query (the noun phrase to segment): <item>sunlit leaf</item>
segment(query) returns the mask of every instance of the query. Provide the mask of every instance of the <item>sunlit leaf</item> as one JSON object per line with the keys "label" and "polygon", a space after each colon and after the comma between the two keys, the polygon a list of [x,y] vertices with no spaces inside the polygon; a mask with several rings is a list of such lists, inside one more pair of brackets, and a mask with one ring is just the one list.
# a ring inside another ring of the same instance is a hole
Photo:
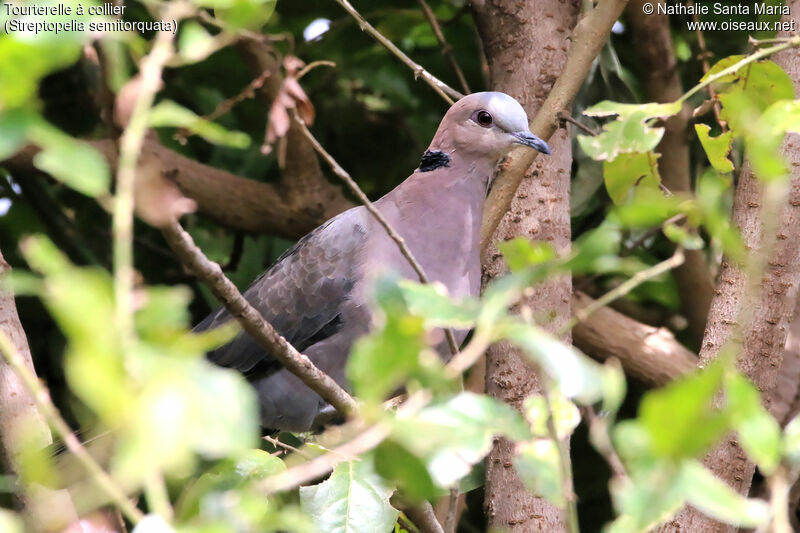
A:
{"label": "sunlit leaf", "polygon": [[630,479],[612,479],[610,486],[614,505],[620,516],[604,529],[604,533],[643,533],[649,531],[658,524],[668,519],[683,506],[685,500],[681,492],[680,481],[677,470],[665,463],[643,467],[632,473]]}
{"label": "sunlit leaf", "polygon": [[695,131],[705,151],[709,161],[716,170],[723,173],[734,171],[733,165],[729,159],[728,154],[732,146],[733,136],[732,132],[723,133],[716,137],[710,137],[709,133],[711,128],[705,124],[695,124]]}
{"label": "sunlit leaf", "polygon": [[590,359],[572,346],[558,340],[548,333],[535,326],[520,323],[503,325],[503,336],[516,344],[545,372],[553,378],[559,389],[565,396],[583,404],[589,404],[602,399],[604,395],[604,386],[603,367]]}
{"label": "sunlit leaf", "polygon": [[786,458],[795,465],[800,464],[800,416],[795,416],[786,426],[784,430],[783,443],[783,452]]}
{"label": "sunlit leaf", "polygon": [[347,533],[360,533],[370,531],[390,531],[399,513],[389,503],[389,498],[395,490],[386,486],[381,478],[375,473],[372,462],[368,457],[358,460],[341,462],[337,465],[329,478],[319,485],[300,487],[300,498],[302,507],[309,515],[318,531],[325,531]]}
{"label": "sunlit leaf", "polygon": [[768,475],[774,472],[780,461],[781,445],[781,430],[776,420],[763,406],[760,392],[745,377],[738,373],[726,377],[725,391],[727,400],[734,426],[738,433],[740,442],[746,453],[758,466],[761,471]]}
{"label": "sunlit leaf", "polygon": [[42,121],[38,121],[29,127],[28,134],[30,139],[41,147],[41,151],[33,158],[34,165],[76,190],[89,196],[98,196],[108,191],[110,180],[110,174],[106,160],[95,148],[75,140],[52,126]]}
{"label": "sunlit leaf", "polygon": [[377,316],[384,323],[370,334],[358,340],[354,346],[347,364],[347,374],[358,396],[373,402],[382,401],[386,395],[400,387],[411,376],[419,373],[424,364],[437,365],[438,359],[430,353],[427,357],[420,356],[426,346],[424,337],[425,331],[423,319],[408,312],[402,293],[393,280],[381,280],[376,285],[376,291],[382,312]]}
{"label": "sunlit leaf", "polygon": [[433,481],[441,487],[448,487],[469,473],[472,466],[479,461],[490,451],[493,435],[504,435],[515,440],[525,440],[531,436],[528,425],[519,414],[510,407],[487,396],[464,392],[439,403],[432,404],[415,414],[398,416],[393,423],[393,438],[416,456],[422,458]]}
{"label": "sunlit leaf", "polygon": [[711,445],[729,429],[729,417],[713,407],[713,399],[722,386],[723,370],[721,364],[714,364],[699,372],[675,381],[660,389],[648,392],[641,401],[639,409],[639,420],[652,436],[651,443],[653,451],[658,456],[675,459],[687,457],[695,457],[706,451]]}
{"label": "sunlit leaf", "polygon": [[182,26],[178,40],[178,50],[181,57],[186,60],[191,61],[199,61],[204,59],[216,49],[214,37],[209,34],[202,25],[193,21],[189,21]]}
{"label": "sunlit leaf", "polygon": [[[550,395],[550,404],[553,422],[558,438],[563,439],[569,436],[580,422],[581,418],[577,406],[561,395],[553,391]],[[536,394],[526,398],[523,406],[525,415],[531,425],[532,433],[538,437],[549,437],[547,422],[551,415],[543,395]]]}
{"label": "sunlit leaf", "polygon": [[724,482],[696,461],[688,461],[681,467],[680,478],[680,487],[688,502],[705,514],[726,523],[742,527],[756,527],[765,524],[770,518],[769,506],[765,501],[745,498],[733,490]]}
{"label": "sunlit leaf", "polygon": [[239,148],[244,148],[248,146],[250,141],[249,137],[241,132],[229,131],[218,124],[202,118],[191,111],[173,102],[165,100],[153,107],[150,113],[150,125],[154,127],[177,127],[184,128],[214,144],[219,144]]}
{"label": "sunlit leaf", "polygon": [[439,283],[423,284],[401,279],[398,284],[410,312],[415,315],[423,318],[426,327],[451,327],[467,329],[473,327],[479,313],[479,305],[476,299],[465,298],[455,302],[448,294],[446,287]]}

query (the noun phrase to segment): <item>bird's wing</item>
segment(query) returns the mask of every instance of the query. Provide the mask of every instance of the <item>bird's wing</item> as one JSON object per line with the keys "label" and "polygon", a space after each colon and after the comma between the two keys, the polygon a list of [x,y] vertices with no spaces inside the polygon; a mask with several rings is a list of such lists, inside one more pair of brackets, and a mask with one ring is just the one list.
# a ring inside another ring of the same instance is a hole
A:
{"label": "bird's wing", "polygon": [[[334,334],[341,326],[341,310],[355,283],[357,257],[366,239],[366,226],[363,222],[363,209],[354,208],[337,216],[309,233],[288,250],[263,274],[249,287],[244,296],[282,336],[300,351]],[[220,365],[235,368],[246,373],[259,366],[259,371],[279,368],[273,358],[245,332],[241,332],[233,340],[210,353],[208,358]],[[223,308],[219,308],[194,328],[199,331],[216,327],[230,320],[232,316]]]}

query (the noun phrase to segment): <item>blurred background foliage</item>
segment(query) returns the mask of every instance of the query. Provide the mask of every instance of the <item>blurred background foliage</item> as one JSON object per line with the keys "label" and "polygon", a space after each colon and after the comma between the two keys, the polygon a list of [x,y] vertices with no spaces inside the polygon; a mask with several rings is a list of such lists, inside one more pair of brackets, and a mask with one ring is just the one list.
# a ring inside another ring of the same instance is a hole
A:
{"label": "blurred background foliage", "polygon": [[[797,459],[797,423],[782,434],[762,409],[756,390],[727,363],[648,395],[640,384],[630,383],[627,397],[620,368],[596,363],[504,311],[527,286],[553,272],[569,270],[597,294],[613,288],[636,271],[670,258],[676,245],[704,248],[712,265],[723,252],[741,259],[741,241],[728,225],[733,187],[746,149],[770,177],[776,146],[765,142],[799,126],[796,117],[768,135],[740,118],[769,109],[794,118],[790,80],[772,63],[754,63],[752,76],[773,88],[768,95],[757,87],[725,107],[735,140],[722,148],[712,140],[723,132],[710,114],[702,118],[710,127],[689,145],[697,199],[667,198],[658,192],[658,175],[631,196],[654,145],[648,127],[677,111],[597,102],[643,104],[642,71],[625,16],[617,24],[574,104],[574,117],[587,110],[586,122],[599,131],[640,122],[640,129],[619,138],[575,136],[571,206],[576,255],[559,261],[550,250],[517,240],[503,249],[515,274],[489,291],[483,302],[452,302],[428,288],[388,281],[381,291],[381,329],[357,345],[349,374],[356,393],[365,400],[364,420],[387,426],[382,444],[360,461],[341,461],[327,481],[294,494],[269,485],[287,466],[271,454],[284,449],[264,441],[258,449],[256,406],[243,380],[202,360],[203,352],[231,331],[193,337],[188,330],[218,304],[175,258],[158,230],[137,219],[134,234],[135,266],[143,304],[135,315],[136,342],[126,345],[113,321],[111,217],[106,209],[107,170],[71,140],[108,138],[98,66],[80,52],[90,36],[0,37],[0,159],[9,156],[27,139],[51,151],[38,165],[59,180],[40,174],[20,177],[0,167],[0,250],[16,272],[17,304],[37,370],[69,424],[86,432],[119,432],[108,467],[122,488],[146,491],[149,511],[158,513],[160,497],[152,477],[167,476],[165,500],[178,525],[188,531],[332,530],[348,523],[351,531],[403,530],[388,500],[394,486],[414,501],[441,497],[456,482],[479,503],[480,463],[496,433],[524,442],[515,465],[530,489],[566,507],[564,461],[550,431],[562,439],[576,431],[572,467],[582,526],[590,532],[621,514],[609,531],[642,531],[688,501],[710,513],[743,525],[762,525],[770,516],[764,502],[740,499],[708,477],[695,460],[732,427],[745,436],[743,446],[766,475]],[[335,2],[325,0],[287,1],[197,1],[232,31],[262,31],[279,56],[336,63],[313,67],[300,81],[316,112],[313,133],[373,200],[390,190],[413,170],[447,107],[441,98],[362,30]],[[426,327],[476,327],[474,338],[510,339],[524,348],[536,364],[549,369],[553,391],[528,401],[526,419],[488,398],[458,391],[454,378],[437,360],[418,356]],[[279,149],[263,155],[261,148],[268,117],[264,101],[248,97],[214,121],[230,132],[243,132],[251,141],[206,127],[205,135],[182,136],[176,111],[165,112],[156,131],[162,144],[194,160],[259,182],[280,183]],[[166,68],[157,102],[171,101],[202,117],[242,91],[255,77],[236,44],[193,56],[220,33],[216,25],[184,21],[177,40],[183,66]],[[183,219],[198,245],[243,289],[292,243],[282,237],[236,233],[198,214]],[[362,15],[412,58],[453,87],[461,87],[416,0],[375,0],[360,6]],[[684,89],[694,86],[704,75],[703,63],[750,51],[745,33],[718,31],[704,34],[704,45],[686,28],[687,16],[670,18],[674,51]],[[472,91],[489,89],[479,38],[468,5],[458,0],[429,1]],[[679,339],[686,340],[674,278],[669,273],[648,279],[624,296],[628,302],[651,309],[652,325],[670,327]],[[155,35],[103,40],[100,50],[110,61],[109,83],[115,92],[125,86]],[[611,472],[588,443],[588,432],[575,405],[602,406],[605,438],[615,444],[630,476],[607,489]],[[29,479],[49,485],[73,484],[74,466],[58,464],[48,451],[25,458]],[[417,409],[387,415],[378,402],[403,383],[413,393],[433,395]],[[675,215],[684,215],[699,234],[647,232]],[[126,3],[125,20],[152,20],[160,4]],[[472,503],[459,531],[480,531],[484,526],[479,504]],[[731,406],[713,414],[707,409],[719,389],[727,391]],[[78,506],[95,507],[104,497],[84,487]],[[150,516],[139,526],[143,532],[163,527]],[[363,515],[340,506],[358,497]],[[725,95],[736,93],[738,77],[719,89]],[[304,447],[311,456],[325,453],[323,443]],[[398,351],[390,361],[378,356],[390,348]],[[296,437],[284,434],[288,446],[302,445]],[[238,145],[207,142],[212,136]]]}

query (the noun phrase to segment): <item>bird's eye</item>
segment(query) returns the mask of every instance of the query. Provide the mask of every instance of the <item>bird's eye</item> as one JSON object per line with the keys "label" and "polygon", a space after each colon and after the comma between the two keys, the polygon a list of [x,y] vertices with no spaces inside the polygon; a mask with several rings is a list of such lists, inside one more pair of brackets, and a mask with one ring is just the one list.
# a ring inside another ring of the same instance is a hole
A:
{"label": "bird's eye", "polygon": [[493,125],[493,118],[491,114],[486,111],[478,111],[475,115],[474,120],[481,126],[487,128]]}

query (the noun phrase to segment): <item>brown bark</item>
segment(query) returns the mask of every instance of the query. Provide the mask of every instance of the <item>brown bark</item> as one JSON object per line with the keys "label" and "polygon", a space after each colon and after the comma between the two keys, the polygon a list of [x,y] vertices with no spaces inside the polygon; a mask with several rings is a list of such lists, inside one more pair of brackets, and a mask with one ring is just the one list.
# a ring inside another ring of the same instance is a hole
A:
{"label": "brown bark", "polygon": [[[567,36],[575,25],[580,3],[554,0],[526,4],[505,0],[472,3],[488,60],[493,88],[510,94],[522,103],[530,118],[534,116],[551,90],[565,63],[568,49]],[[570,138],[565,129],[560,129],[549,139],[553,156],[537,159],[527,171],[508,212],[502,220],[491,241],[495,243],[519,236],[550,242],[561,253],[567,253],[570,247],[569,180],[572,159]],[[515,444],[505,439],[497,439],[487,462],[486,495],[485,504],[489,526],[510,531],[558,531],[565,529],[565,518],[562,511],[525,490],[511,465]],[[486,392],[519,409],[526,397],[541,390],[539,378],[518,350],[507,343],[498,343],[487,352]],[[535,314],[547,314],[541,325],[552,332],[569,320],[571,278],[563,276],[537,286],[532,296],[523,304],[531,307]],[[505,274],[506,267],[494,244],[490,244],[484,267],[484,282]]]}
{"label": "brown bark", "polygon": [[[143,146],[141,162],[158,165],[166,177],[174,181],[184,194],[197,202],[199,211],[223,225],[253,233],[267,233],[291,239],[301,236],[329,218],[352,206],[343,196],[339,189],[329,184],[315,188],[310,187],[306,197],[298,196],[296,191],[288,192],[284,186],[254,181],[197,162],[165,147],[152,138],[148,138]],[[28,146],[1,164],[22,180],[35,171],[32,160],[38,149],[32,146]],[[111,140],[88,141],[104,155],[113,168],[116,164],[116,151]]]}
{"label": "brown bark", "polygon": [[792,321],[789,325],[781,368],[774,388],[767,393],[770,411],[783,426],[800,413],[800,298],[797,298]]}
{"label": "brown bark", "polygon": [[[592,314],[586,319],[578,323],[573,330],[573,338],[575,346],[588,355],[602,361],[612,357],[619,359],[626,373],[634,377],[648,386],[659,387],[675,379],[696,369],[697,357],[676,340],[670,331],[664,328],[657,328],[640,323],[606,306]],[[575,292],[572,297],[572,312],[584,308],[593,301],[590,297],[580,292]]]}
{"label": "brown bark", "polygon": [[[776,235],[764,235],[761,214],[762,193],[760,184],[747,164],[743,170],[736,191],[733,214],[734,223],[740,228],[746,246],[750,253],[759,254],[764,243],[774,241],[774,247],[760,280],[748,280],[746,274],[727,261],[723,262],[716,291],[709,314],[707,329],[700,355],[703,366],[713,360],[726,342],[733,342],[739,349],[739,367],[762,392],[769,393],[776,385],[778,371],[781,367],[788,326],[792,318],[800,273],[800,136],[791,133],[784,141],[782,151],[789,161],[790,175],[790,191],[778,219]],[[732,435],[705,457],[704,464],[740,494],[747,494],[755,468]],[[686,508],[659,530],[665,532],[683,531],[732,532],[737,528],[716,522],[694,509]],[[775,55],[772,59],[787,71],[795,84],[795,93],[800,89],[800,59],[796,51],[792,50]],[[736,324],[743,306],[752,313],[749,324]],[[755,299],[747,302],[748,282],[757,284]],[[793,0],[788,4],[794,15],[800,10],[800,0]],[[774,398],[767,393],[765,403]]]}
{"label": "brown bark", "polygon": [[[31,394],[14,370],[0,356],[0,439],[2,458],[7,471],[17,474],[19,455],[27,448],[33,447],[43,449],[52,444],[52,438],[48,425],[37,409]],[[21,490],[19,500],[33,530],[38,531],[59,531],[77,521],[77,515],[67,491],[54,491],[35,485],[19,486]],[[18,315],[13,295],[0,285],[0,330],[7,336],[30,370],[34,371],[26,336]],[[0,252],[0,280],[10,273],[11,269]]]}
{"label": "brown bark", "polygon": [[[661,103],[676,101],[683,93],[673,50],[668,15],[659,14],[646,15],[642,8],[646,0],[631,0],[626,10],[642,69],[645,92],[649,100]],[[699,348],[704,332],[708,311],[713,295],[713,281],[702,250],[684,250],[685,262],[673,271],[681,300],[681,309],[688,322],[687,328],[693,349]],[[689,191],[691,187],[688,136],[690,109],[685,105],[681,112],[665,122],[665,134],[656,150],[663,156],[657,161],[662,182],[671,192]]]}

